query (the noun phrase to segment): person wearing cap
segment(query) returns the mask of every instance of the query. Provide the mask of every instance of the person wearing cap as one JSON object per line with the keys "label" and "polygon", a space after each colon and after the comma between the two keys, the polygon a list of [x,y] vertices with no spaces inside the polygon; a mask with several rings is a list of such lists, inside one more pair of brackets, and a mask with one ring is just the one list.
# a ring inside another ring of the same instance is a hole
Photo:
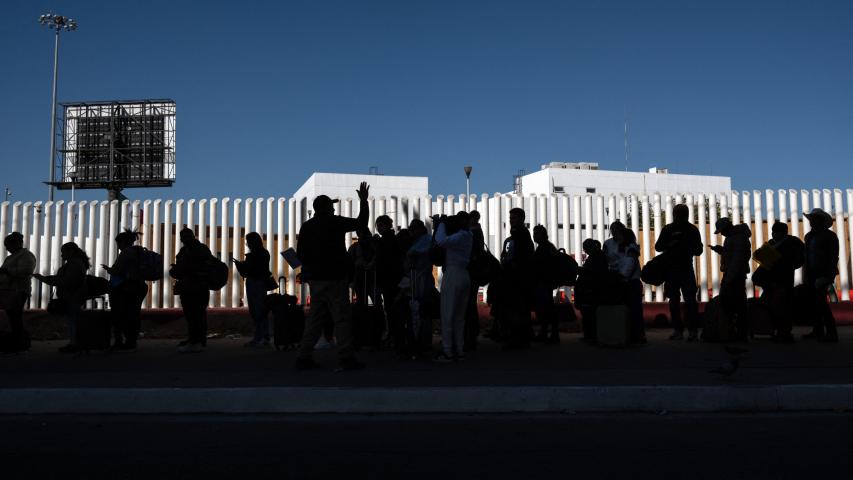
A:
{"label": "person wearing cap", "polygon": [[747,310],[746,283],[752,253],[751,248],[751,230],[747,224],[734,225],[729,217],[723,217],[716,221],[714,234],[722,234],[725,239],[723,245],[709,246],[712,250],[721,256],[720,269],[723,273],[720,286],[720,303],[729,318],[736,318],[736,326],[735,341],[748,341],[749,331],[749,326]]}
{"label": "person wearing cap", "polygon": [[794,294],[795,271],[804,265],[804,244],[799,238],[788,234],[788,224],[776,221],[771,228],[771,239],[766,243],[779,253],[779,259],[772,266],[762,267],[767,269],[768,277],[762,293],[762,299],[766,301],[773,319],[774,336],[772,340],[776,343],[793,343],[792,327],[793,325],[791,315],[794,306],[792,302]]}
{"label": "person wearing cap", "polygon": [[667,225],[662,229],[655,246],[655,250],[669,256],[668,268],[664,288],[664,294],[669,300],[669,308],[674,331],[670,338],[672,340],[682,340],[685,326],[682,321],[680,300],[683,295],[686,306],[686,325],[689,332],[687,341],[698,341],[698,308],[696,296],[698,290],[694,267],[694,257],[702,254],[703,246],[698,228],[689,222],[689,210],[686,204],[678,204],[673,207],[673,222]]}
{"label": "person wearing cap", "polygon": [[36,257],[23,246],[23,235],[18,232],[12,232],[3,241],[9,255],[3,261],[0,271],[0,307],[5,310],[11,327],[11,334],[7,341],[2,346],[3,350],[15,352],[29,349],[29,340],[23,325],[23,311],[25,304],[31,293],[31,280],[36,267]]}
{"label": "person wearing cap", "polygon": [[828,303],[827,296],[829,289],[833,287],[834,279],[838,272],[839,250],[839,241],[837,236],[831,229],[833,218],[826,212],[819,208],[815,208],[810,213],[805,215],[811,226],[811,231],[805,235],[805,261],[803,274],[805,283],[813,292],[814,297],[812,317],[814,321],[813,330],[803,338],[813,338],[823,342],[832,343],[838,342],[838,336],[834,317]]}
{"label": "person wearing cap", "polygon": [[313,350],[323,331],[326,316],[331,315],[335,325],[335,333],[339,357],[339,367],[343,370],[353,370],[363,368],[362,364],[355,359],[352,339],[351,306],[349,300],[349,287],[350,263],[345,244],[345,233],[366,229],[369,216],[368,196],[370,187],[363,181],[357,191],[360,205],[358,218],[342,217],[334,214],[334,201],[325,195],[319,195],[313,200],[314,216],[302,225],[297,241],[297,254],[302,264],[301,279],[310,286],[311,306],[295,367],[301,371],[318,367],[313,358]]}

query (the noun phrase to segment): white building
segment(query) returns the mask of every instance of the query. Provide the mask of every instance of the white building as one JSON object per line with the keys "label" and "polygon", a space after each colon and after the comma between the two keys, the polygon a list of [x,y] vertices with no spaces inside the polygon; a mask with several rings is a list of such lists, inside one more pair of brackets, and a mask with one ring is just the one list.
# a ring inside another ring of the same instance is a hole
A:
{"label": "white building", "polygon": [[426,197],[429,193],[429,177],[400,176],[365,174],[324,173],[315,172],[294,194],[306,219],[313,215],[312,204],[314,198],[319,195],[326,195],[333,199],[343,200],[352,199],[352,214],[357,215],[358,202],[356,192],[361,182],[366,181],[370,186],[370,195],[378,202],[384,201],[384,213],[393,216],[397,210],[398,199],[405,199],[404,208],[408,208],[408,198]]}
{"label": "white building", "polygon": [[541,170],[520,177],[516,184],[516,192],[524,195],[561,193],[570,194],[624,194],[651,195],[655,193],[666,195],[688,192],[699,192],[719,194],[731,191],[731,178],[719,176],[672,174],[665,169],[652,168],[647,172],[635,172],[600,170],[597,163],[569,163],[553,162],[542,166]]}

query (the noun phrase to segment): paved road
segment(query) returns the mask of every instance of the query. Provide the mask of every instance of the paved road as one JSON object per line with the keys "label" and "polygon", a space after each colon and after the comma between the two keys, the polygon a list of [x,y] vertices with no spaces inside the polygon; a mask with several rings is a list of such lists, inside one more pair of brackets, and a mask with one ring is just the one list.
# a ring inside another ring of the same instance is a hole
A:
{"label": "paved road", "polygon": [[792,345],[777,345],[764,338],[752,343],[737,375],[722,378],[708,372],[729,358],[722,345],[668,341],[669,330],[650,330],[648,345],[623,349],[605,349],[582,344],[576,335],[564,335],[562,345],[537,345],[528,351],[504,352],[493,342],[482,339],[480,350],[463,363],[447,365],[424,361],[400,361],[390,352],[364,352],[359,355],[369,366],[361,372],[335,373],[336,360],[335,351],[319,351],[316,356],[325,368],[319,371],[297,372],[292,368],[296,353],[271,350],[253,351],[241,347],[247,338],[210,340],[207,352],[195,355],[176,354],[174,340],[142,340],[136,353],[93,354],[86,356],[66,356],[55,352],[62,342],[36,342],[32,351],[23,355],[0,357],[0,385],[11,387],[182,387],[304,386],[395,387],[482,385],[594,385],[678,384],[685,385],[827,383],[849,383],[853,377],[853,327],[840,328],[842,343],[831,345],[802,341]]}
{"label": "paved road", "polygon": [[0,464],[5,478],[239,478],[260,472],[282,478],[519,478],[652,478],[849,478],[849,443],[853,429],[853,413],[829,414],[702,415],[394,416],[95,416],[0,417]]}

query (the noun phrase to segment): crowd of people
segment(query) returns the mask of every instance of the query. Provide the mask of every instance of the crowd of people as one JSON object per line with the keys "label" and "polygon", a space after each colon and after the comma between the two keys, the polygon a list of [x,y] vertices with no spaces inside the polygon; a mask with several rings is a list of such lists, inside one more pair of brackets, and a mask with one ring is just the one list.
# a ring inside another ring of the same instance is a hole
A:
{"label": "crowd of people", "polygon": [[[761,301],[772,317],[773,341],[791,343],[794,315],[807,315],[813,322],[813,331],[804,337],[835,343],[839,337],[827,296],[833,294],[838,262],[839,241],[832,229],[833,217],[817,208],[805,216],[811,225],[804,242],[788,233],[787,224],[777,222],[771,226],[772,239],[752,256],[750,228],[724,217],[717,220],[714,233],[725,237],[722,245],[708,246],[721,257],[722,280],[711,319],[707,308],[701,337],[694,262],[704,249],[698,228],[690,223],[687,205],[673,207],[673,221],[662,229],[655,244],[655,263],[641,267],[639,246],[634,232],[617,220],[609,226],[610,237],[602,244],[592,238],[583,241],[583,265],[550,242],[547,230],[539,224],[529,229],[523,208],[509,211],[509,234],[496,256],[489,251],[477,211],[431,216],[432,233],[420,218],[397,230],[385,214],[375,219],[376,235],[368,231],[368,186],[363,182],[357,191],[360,207],[357,219],[336,215],[333,200],[322,194],[313,200],[314,215],[300,228],[296,253],[301,266],[300,281],[310,289],[310,306],[294,366],[301,370],[317,368],[313,355],[316,344],[335,339],[341,370],[353,370],[365,367],[355,356],[362,336],[382,338],[382,343],[404,357],[430,357],[441,363],[457,362],[476,349],[481,330],[478,293],[485,286],[493,322],[483,335],[503,344],[505,350],[527,349],[533,342],[560,343],[559,322],[576,311],[555,302],[555,291],[561,287],[574,286],[574,305],[581,314],[582,340],[593,345],[599,341],[598,318],[604,305],[621,305],[627,332],[626,343],[646,344],[643,304],[643,279],[657,277],[668,300],[673,340],[748,341],[751,328],[746,286],[753,257],[760,263],[750,279],[762,290]],[[36,258],[24,248],[22,234],[15,232],[4,239],[8,255],[0,268],[0,307],[6,312],[10,328],[0,336],[3,351],[23,351],[30,347],[22,316],[33,277],[56,288],[49,309],[67,319],[69,343],[59,351],[76,352],[76,326],[87,299],[87,273],[92,265],[85,252],[72,241],[61,246],[61,267],[49,277],[36,274]],[[187,339],[177,347],[184,354],[204,351],[207,337],[206,313],[211,291],[222,287],[229,271],[188,228],[182,229],[179,236],[182,245],[169,272],[187,323]],[[135,351],[140,329],[140,312],[148,290],[147,251],[137,244],[138,234],[127,231],[116,236],[117,258],[112,265],[102,265],[110,277],[109,300],[114,351]],[[247,252],[243,260],[230,259],[245,280],[246,298],[255,332],[247,347],[260,349],[271,344],[268,292],[279,287],[269,270],[270,256],[259,233],[246,234]],[[382,321],[366,323],[367,305],[381,312]],[[438,319],[440,349],[433,354],[433,319]],[[794,298],[808,298],[805,310],[795,308]],[[354,231],[358,240],[347,249],[344,239]],[[795,272],[802,267],[803,283],[795,288]],[[435,272],[440,272],[440,288],[436,288]],[[379,330],[363,335],[366,328]]]}

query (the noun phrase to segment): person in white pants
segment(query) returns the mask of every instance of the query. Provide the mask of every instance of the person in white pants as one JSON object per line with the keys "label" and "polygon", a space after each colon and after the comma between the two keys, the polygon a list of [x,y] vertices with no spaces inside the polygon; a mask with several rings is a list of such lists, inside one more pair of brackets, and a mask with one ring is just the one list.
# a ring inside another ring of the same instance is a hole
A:
{"label": "person in white pants", "polygon": [[465,315],[470,284],[470,279],[467,268],[471,253],[473,236],[468,229],[469,219],[467,212],[459,212],[456,216],[440,218],[435,238],[436,244],[445,250],[445,257],[440,294],[441,308],[440,306],[442,350],[436,360],[442,362],[464,359],[464,331]]}

